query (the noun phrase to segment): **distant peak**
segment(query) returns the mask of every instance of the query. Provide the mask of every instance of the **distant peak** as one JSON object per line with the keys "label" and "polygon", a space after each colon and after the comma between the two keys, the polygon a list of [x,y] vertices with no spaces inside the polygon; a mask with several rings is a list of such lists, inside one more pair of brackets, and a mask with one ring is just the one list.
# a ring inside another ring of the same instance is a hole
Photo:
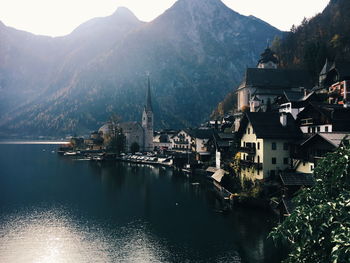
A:
{"label": "distant peak", "polygon": [[[179,0],[173,5],[175,6],[184,8],[189,9],[193,9],[191,10],[197,11],[199,10],[209,12],[217,9],[224,8],[230,9],[220,0]],[[229,9],[232,11],[234,10]]]}
{"label": "distant peak", "polygon": [[205,4],[222,4],[222,1],[220,0],[178,0],[180,3],[180,1],[182,2],[186,2],[194,4],[200,4],[198,5]]}
{"label": "distant peak", "polygon": [[124,18],[129,18],[136,19],[138,20],[134,13],[129,9],[125,7],[118,7],[116,11],[114,12],[112,16],[116,16]]}

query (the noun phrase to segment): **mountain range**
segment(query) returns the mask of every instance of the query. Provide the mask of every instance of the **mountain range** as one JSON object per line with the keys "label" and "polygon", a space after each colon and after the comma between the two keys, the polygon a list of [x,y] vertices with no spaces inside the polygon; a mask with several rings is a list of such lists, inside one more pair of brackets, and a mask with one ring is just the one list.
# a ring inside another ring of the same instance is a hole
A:
{"label": "mountain range", "polygon": [[196,125],[205,120],[216,105],[239,82],[246,67],[255,65],[259,55],[267,45],[267,41],[282,33],[277,29],[254,16],[243,16],[227,7],[219,0],[178,0],[173,6],[151,22],[142,22],[127,8],[119,8],[111,16],[89,20],[78,27],[69,35],[55,38],[35,35],[8,27],[0,22],[0,136],[55,135],[80,134],[96,129],[113,114],[119,115],[124,121],[139,120],[145,101],[147,74],[151,74],[152,96],[156,128],[177,128]]}

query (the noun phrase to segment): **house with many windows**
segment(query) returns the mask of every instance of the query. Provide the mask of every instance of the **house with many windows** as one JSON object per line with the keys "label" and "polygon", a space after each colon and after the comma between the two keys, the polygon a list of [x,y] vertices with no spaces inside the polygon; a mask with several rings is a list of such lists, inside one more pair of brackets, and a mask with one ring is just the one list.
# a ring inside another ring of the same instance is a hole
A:
{"label": "house with many windows", "polygon": [[293,168],[297,173],[312,174],[319,161],[326,156],[326,154],[334,151],[340,146],[342,142],[348,143],[349,141],[350,132],[333,132],[331,133],[317,133],[310,136],[301,141],[296,150],[292,155],[293,161]]}
{"label": "house with many windows", "polygon": [[239,150],[240,156],[240,176],[252,180],[264,180],[268,178],[274,178],[277,174],[280,171],[291,167],[290,148],[291,143],[301,138],[302,134],[291,114],[272,112],[249,112],[245,113],[240,125],[237,135],[240,140],[240,146]]}
{"label": "house with many windows", "polygon": [[191,151],[191,141],[192,139],[190,134],[189,131],[185,130],[181,130],[170,139],[173,151]]}
{"label": "house with many windows", "polygon": [[197,129],[189,130],[189,132],[191,136],[191,148],[192,152],[196,153],[196,160],[203,161],[207,161],[210,159],[211,151],[209,142],[213,140],[215,131],[213,130],[215,129],[205,128],[201,128]]}
{"label": "house with many windows", "polygon": [[297,122],[303,132],[311,134],[322,132],[339,132],[350,131],[350,108],[345,107],[342,105],[333,104],[329,104],[314,102],[309,102],[302,111],[298,114],[297,118]]}

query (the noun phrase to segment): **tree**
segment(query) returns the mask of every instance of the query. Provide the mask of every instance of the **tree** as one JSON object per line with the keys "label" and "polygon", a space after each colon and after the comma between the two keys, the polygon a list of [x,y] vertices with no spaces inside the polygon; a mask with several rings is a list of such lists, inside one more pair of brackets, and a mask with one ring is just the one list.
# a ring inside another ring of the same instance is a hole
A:
{"label": "tree", "polygon": [[119,154],[125,150],[125,146],[126,140],[125,136],[121,128],[117,127],[114,127],[114,130],[109,143],[108,147],[107,147],[109,151]]}
{"label": "tree", "polygon": [[140,149],[140,147],[138,143],[137,142],[133,142],[130,146],[130,150],[134,155],[134,153],[139,151]]}
{"label": "tree", "polygon": [[318,165],[315,171],[315,175],[316,183],[314,187],[301,190],[299,194],[292,200],[297,207],[290,216],[280,225],[271,232],[270,236],[275,240],[282,240],[288,243],[291,248],[291,252],[286,262],[333,262],[341,263],[350,262],[350,155],[350,147],[343,144],[336,152],[328,154]]}

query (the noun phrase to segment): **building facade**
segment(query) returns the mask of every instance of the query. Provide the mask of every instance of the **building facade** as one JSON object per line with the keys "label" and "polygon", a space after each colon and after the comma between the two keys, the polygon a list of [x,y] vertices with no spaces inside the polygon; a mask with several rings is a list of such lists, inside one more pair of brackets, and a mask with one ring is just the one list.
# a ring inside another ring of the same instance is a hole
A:
{"label": "building facade", "polygon": [[180,151],[184,152],[191,151],[191,142],[192,138],[189,132],[185,130],[181,130],[170,139],[172,144],[172,150],[176,151]]}
{"label": "building facade", "polygon": [[270,177],[274,178],[278,173],[278,172],[291,167],[290,146],[293,141],[301,137],[301,132],[296,125],[293,117],[289,114],[270,112],[247,112],[241,121],[241,124],[238,133],[240,140],[240,147],[239,151],[240,155],[240,175],[245,178],[253,181],[266,179]]}

